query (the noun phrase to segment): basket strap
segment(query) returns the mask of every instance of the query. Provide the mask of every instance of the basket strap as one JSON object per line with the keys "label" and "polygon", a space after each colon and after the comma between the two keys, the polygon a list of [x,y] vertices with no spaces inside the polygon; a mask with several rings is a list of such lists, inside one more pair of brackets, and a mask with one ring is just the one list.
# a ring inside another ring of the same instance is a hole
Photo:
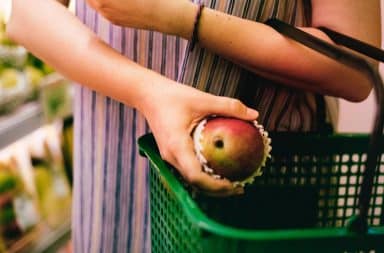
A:
{"label": "basket strap", "polygon": [[[354,232],[366,232],[368,228],[367,219],[372,190],[374,185],[374,178],[377,170],[380,153],[380,143],[383,134],[384,116],[384,89],[381,77],[376,68],[375,68],[363,58],[358,56],[320,39],[295,27],[277,19],[269,19],[265,23],[280,33],[314,50],[339,62],[357,70],[368,76],[372,82],[375,94],[376,104],[376,110],[374,126],[370,138],[370,143],[367,154],[366,168],[363,174],[363,178],[358,201],[359,212],[356,216],[352,217],[348,225],[349,229]],[[321,29],[336,43],[341,44],[353,50],[380,61],[384,61],[384,51],[367,44],[363,42],[334,31],[324,27],[318,28]]]}
{"label": "basket strap", "polygon": [[317,131],[319,134],[328,135],[334,132],[334,130],[333,125],[329,122],[327,121],[326,110],[326,104],[324,96],[320,95],[321,94],[316,94],[316,109],[317,107],[316,116],[316,125]]}
{"label": "basket strap", "polygon": [[337,32],[325,27],[319,27],[318,29],[324,32],[330,38],[336,43],[342,45],[367,56],[378,61],[384,62],[384,51],[380,49],[361,41],[354,38],[341,33]]}

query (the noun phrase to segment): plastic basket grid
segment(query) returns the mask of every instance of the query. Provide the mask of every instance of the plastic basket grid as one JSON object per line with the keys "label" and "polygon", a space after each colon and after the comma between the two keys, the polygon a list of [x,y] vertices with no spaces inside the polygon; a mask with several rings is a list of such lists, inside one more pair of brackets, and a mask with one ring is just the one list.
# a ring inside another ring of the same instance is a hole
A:
{"label": "plastic basket grid", "polygon": [[[279,185],[310,185],[315,186],[319,190],[318,213],[317,225],[320,227],[336,227],[345,226],[347,221],[355,212],[357,208],[357,201],[363,172],[365,168],[366,153],[353,153],[325,154],[298,154],[288,157],[281,155],[273,157],[271,161],[268,165],[263,176],[257,179],[256,184]],[[384,156],[383,154],[380,163],[380,171],[375,180],[375,186],[372,195],[368,222],[372,225],[378,225],[382,224],[381,219],[384,188]]]}
{"label": "plastic basket grid", "polygon": [[151,230],[152,252],[167,252],[171,253],[184,252],[197,252],[201,250],[199,243],[196,239],[200,237],[200,229],[192,224],[184,214],[176,199],[172,197],[170,192],[164,188],[159,175],[155,170],[151,170],[151,198],[157,198],[151,202]]}
{"label": "plastic basket grid", "polygon": [[[244,202],[240,203],[236,200],[227,200],[198,196],[192,198],[186,187],[178,188],[182,183],[179,176],[156,155],[155,143],[150,135],[146,137],[147,145],[140,144],[142,152],[149,157],[151,168],[151,201],[152,245],[153,252],[255,252],[252,250],[268,249],[268,252],[283,250],[290,251],[288,245],[292,246],[292,251],[298,252],[295,242],[279,245],[278,241],[268,238],[277,228],[283,237],[291,232],[292,227],[303,228],[295,235],[301,244],[300,249],[307,252],[314,252],[323,248],[329,250],[329,244],[337,252],[357,252],[361,250],[365,252],[379,252],[378,240],[384,240],[384,232],[377,233],[375,238],[366,237],[364,241],[354,240],[345,240],[327,235],[325,228],[339,228],[345,226],[349,217],[357,211],[357,199],[366,157],[365,151],[368,145],[368,136],[363,135],[333,136],[307,136],[303,135],[287,136],[274,136],[274,148],[271,159],[266,166],[263,176],[256,179],[254,186],[275,188],[279,192],[283,192],[292,187],[296,189],[310,189],[317,197],[310,197],[308,202],[316,202],[299,208],[314,208],[306,211],[312,216],[307,222],[301,223],[300,217],[294,217],[287,226],[283,221],[288,217],[266,221],[273,223],[273,227],[265,228],[256,224],[255,228],[249,227],[250,214],[242,215],[249,206],[242,206]],[[384,179],[384,155],[381,155],[380,168],[376,177],[369,214],[369,221],[370,225],[382,231],[384,220],[382,209],[383,205]],[[212,233],[206,224],[192,217],[197,213],[196,209],[188,209],[184,202],[190,202],[210,220],[219,225],[219,231],[221,225],[234,229],[233,237]],[[240,232],[244,229],[261,232],[263,239],[257,238],[242,238]],[[318,230],[320,236],[306,240],[306,230],[308,229],[314,228]],[[276,211],[283,213],[290,208],[289,201],[284,203],[283,210]],[[180,199],[177,191],[185,191],[188,197]],[[244,218],[246,223],[235,220]],[[152,147],[155,152],[148,152]],[[303,196],[310,196],[303,191]],[[253,199],[246,199],[248,204]],[[292,205],[299,203],[292,200]]]}

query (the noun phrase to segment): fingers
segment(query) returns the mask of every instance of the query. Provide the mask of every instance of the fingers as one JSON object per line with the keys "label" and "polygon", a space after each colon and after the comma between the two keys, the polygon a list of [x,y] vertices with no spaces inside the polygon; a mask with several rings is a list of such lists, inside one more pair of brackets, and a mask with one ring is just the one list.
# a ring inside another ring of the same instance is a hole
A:
{"label": "fingers", "polygon": [[92,8],[97,9],[98,5],[98,4],[97,0],[87,0],[87,2]]}
{"label": "fingers", "polygon": [[193,146],[192,139],[187,138],[174,145],[175,148],[171,151],[173,155],[171,159],[174,164],[173,164],[179,171],[187,182],[193,186],[197,187],[200,190],[206,194],[212,196],[225,196],[243,193],[243,189],[238,187],[234,187],[230,181],[221,179],[216,179],[206,173],[202,171],[202,167],[195,154],[193,150]]}
{"label": "fingers", "polygon": [[209,101],[209,107],[212,111],[212,113],[224,116],[233,117],[234,117],[245,120],[255,120],[258,116],[259,115],[257,111],[244,105],[240,100],[226,97],[220,97],[214,96],[211,98],[215,101]]}
{"label": "fingers", "polygon": [[202,189],[197,189],[197,191],[203,193],[205,195],[213,197],[228,197],[230,196],[244,194],[244,188],[240,186],[238,186],[232,190],[228,192],[212,192],[201,190]]}

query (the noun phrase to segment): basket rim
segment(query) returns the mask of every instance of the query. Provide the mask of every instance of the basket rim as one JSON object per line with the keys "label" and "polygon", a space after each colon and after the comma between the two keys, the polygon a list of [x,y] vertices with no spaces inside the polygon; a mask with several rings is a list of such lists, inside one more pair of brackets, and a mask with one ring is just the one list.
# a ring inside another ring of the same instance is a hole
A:
{"label": "basket rim", "polygon": [[[384,226],[376,226],[370,227],[365,235],[359,234],[349,231],[346,227],[330,228],[278,229],[280,230],[250,230],[232,227],[218,223],[210,218],[201,210],[181,183],[169,169],[166,163],[159,154],[153,135],[150,133],[142,136],[138,139],[139,150],[141,155],[146,157],[149,161],[151,165],[151,169],[155,169],[167,184],[167,188],[180,204],[182,209],[191,222],[201,229],[216,235],[236,239],[266,241],[298,240],[313,239],[335,239],[339,240],[344,239],[349,241],[366,236],[382,238],[384,235]],[[369,136],[364,134],[335,134],[341,137],[364,137]]]}

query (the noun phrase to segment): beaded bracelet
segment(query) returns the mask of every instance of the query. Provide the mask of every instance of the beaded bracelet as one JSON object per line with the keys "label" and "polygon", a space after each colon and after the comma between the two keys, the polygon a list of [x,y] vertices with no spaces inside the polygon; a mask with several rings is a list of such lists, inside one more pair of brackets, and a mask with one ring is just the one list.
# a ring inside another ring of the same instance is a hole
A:
{"label": "beaded bracelet", "polygon": [[205,4],[199,4],[199,7],[195,18],[193,31],[191,40],[190,51],[192,51],[193,50],[195,46],[198,41],[198,31],[199,23],[202,11],[205,6],[203,5]]}

